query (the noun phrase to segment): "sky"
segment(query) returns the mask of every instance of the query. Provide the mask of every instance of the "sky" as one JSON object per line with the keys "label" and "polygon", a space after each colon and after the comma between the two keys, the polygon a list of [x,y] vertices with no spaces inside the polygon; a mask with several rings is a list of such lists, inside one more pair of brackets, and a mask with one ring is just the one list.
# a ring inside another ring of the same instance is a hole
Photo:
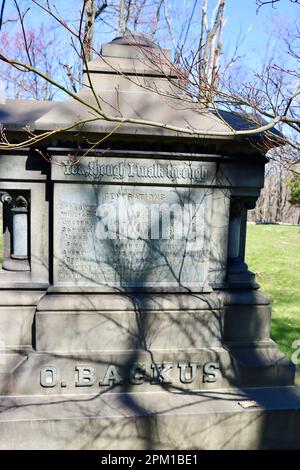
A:
{"label": "sky", "polygon": [[[225,15],[226,19],[223,36],[224,50],[230,54],[235,48],[237,42],[241,43],[240,48],[240,54],[246,54],[250,63],[256,65],[263,55],[265,46],[273,35],[272,28],[275,28],[277,24],[282,25],[285,23],[294,24],[300,19],[300,6],[293,4],[288,0],[280,0],[274,9],[271,5],[267,5],[257,10],[256,0],[227,0]],[[77,0],[70,1],[66,0],[55,0],[55,4],[59,10],[67,17],[72,17]],[[194,0],[170,0],[169,4],[180,8],[185,11],[191,10]],[[216,4],[216,0],[208,0],[208,9],[213,10]],[[195,18],[195,27],[197,27],[198,18]],[[198,1],[200,11],[202,1]],[[46,15],[40,15],[41,18],[46,19]],[[37,18],[36,21],[41,21]]]}
{"label": "sky", "polygon": [[[285,23],[294,26],[300,19],[300,5],[293,4],[288,0],[280,0],[273,9],[271,5],[264,6],[257,11],[256,0],[227,0],[225,13],[226,21],[223,33],[223,54],[229,57],[233,55],[237,44],[239,45],[237,54],[244,65],[253,71],[259,69],[265,55],[267,47],[276,47],[276,29],[284,27]],[[82,0],[50,0],[50,4],[54,4],[64,19],[68,22],[73,20],[78,14]],[[51,23],[51,18],[28,0],[20,0],[20,4],[24,7],[30,4],[31,11],[26,16],[26,25],[37,27],[43,23],[47,26]],[[178,10],[185,13],[191,10],[195,0],[169,0],[170,9]],[[114,33],[104,36],[98,32],[96,42],[98,48],[102,42],[107,42],[114,38]],[[200,23],[201,0],[198,0],[198,15],[195,15],[193,25],[195,36]],[[9,18],[13,5],[13,0],[6,0],[4,18]],[[208,10],[212,11],[216,4],[216,0],[208,0]],[[173,25],[180,26],[181,17],[179,13],[176,20],[172,18]],[[98,24],[95,31],[101,31],[103,25]],[[9,23],[6,28],[14,28]],[[39,0],[42,4],[44,0]]]}
{"label": "sky", "polygon": [[276,30],[279,26],[283,27],[286,24],[295,25],[300,19],[300,6],[293,4],[288,0],[282,0],[276,4],[276,9],[269,5],[263,6],[257,13],[257,8],[255,0],[229,0],[226,11],[227,23],[224,30],[224,43],[233,45],[239,37],[243,38],[243,42],[241,46],[242,51],[246,54],[250,62],[257,63],[263,57],[266,46],[269,42],[275,41],[274,29]]}
{"label": "sky", "polygon": [[[271,5],[262,6],[258,12],[255,0],[227,0],[226,5],[226,15],[227,20],[224,32],[225,39],[234,42],[241,36],[246,35],[245,40],[246,48],[255,51],[260,52],[261,47],[269,33],[271,25],[278,21],[285,21],[296,22],[300,17],[300,7],[290,2],[290,0],[280,0],[274,9]],[[74,12],[79,11],[81,0],[53,0],[49,3],[55,5],[57,9],[65,19],[70,20],[74,17]],[[36,7],[33,3],[27,0],[20,0],[20,4],[25,6],[30,4],[31,14],[27,16],[28,22],[36,25],[42,22],[46,23],[50,20],[47,15]],[[192,8],[194,0],[169,0],[169,5],[177,6],[187,10]],[[4,17],[9,15],[14,2],[11,0],[6,0]],[[208,0],[208,9],[212,10],[216,4],[216,0]],[[199,6],[201,6],[201,0],[198,0]],[[39,1],[43,4],[43,0]]]}

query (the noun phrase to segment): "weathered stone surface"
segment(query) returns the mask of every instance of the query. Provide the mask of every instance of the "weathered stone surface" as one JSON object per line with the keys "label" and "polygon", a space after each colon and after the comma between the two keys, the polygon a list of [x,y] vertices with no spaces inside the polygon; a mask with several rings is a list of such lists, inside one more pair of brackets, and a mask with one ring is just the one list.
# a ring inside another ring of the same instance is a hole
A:
{"label": "weathered stone surface", "polygon": [[[249,389],[242,391],[234,390],[191,395],[163,393],[126,395],[127,394],[111,394],[95,395],[94,399],[78,396],[72,397],[67,401],[59,397],[10,397],[1,397],[0,434],[1,449],[108,449],[112,450],[137,449],[157,449],[178,450],[191,449],[208,450],[221,449],[244,450],[262,449],[266,450],[277,449],[299,449],[300,418],[299,413],[299,389],[292,387],[279,387],[274,389]],[[257,401],[257,407],[245,410],[238,403],[246,400]]]}
{"label": "weathered stone surface", "polygon": [[205,190],[145,188],[70,184],[56,184],[54,208],[55,212],[54,261],[54,282],[59,285],[94,285],[116,287],[135,287],[144,288],[175,287],[179,286],[196,291],[208,288],[208,234],[207,229],[210,225],[210,191]]}
{"label": "weathered stone surface", "polygon": [[[127,125],[101,119],[52,134],[43,147],[0,154],[0,199],[3,204],[3,267],[0,271],[0,448],[109,448],[206,449],[299,448],[299,389],[293,387],[296,366],[284,356],[270,338],[270,310],[268,298],[258,290],[254,275],[244,262],[247,210],[253,207],[263,185],[265,159],[263,134],[249,139],[221,134],[228,131],[227,121],[236,129],[248,129],[252,125],[233,114],[202,109],[194,102],[159,95],[176,91],[176,74],[166,61],[154,64],[153,59],[170,59],[169,55],[141,37],[125,36],[102,48],[102,57],[90,63],[90,77],[104,109],[118,120],[125,116],[136,120]],[[0,118],[10,139],[18,142],[25,134],[24,125],[33,130],[55,130],[92,115],[80,100],[96,100],[85,79],[85,86],[74,99],[53,103],[6,102],[0,106]],[[168,126],[198,128],[198,135],[167,129]],[[244,410],[239,403],[243,401],[257,401],[254,409]],[[135,124],[139,119],[160,121],[161,125]]]}
{"label": "weathered stone surface", "polygon": [[[32,332],[32,328],[34,321],[34,317],[36,309],[36,305],[29,306],[18,305],[14,307],[10,306],[0,307],[0,343],[1,347],[11,348],[18,350],[25,347],[32,348],[33,337]],[[14,303],[18,303],[16,299]]]}
{"label": "weathered stone surface", "polygon": [[[135,311],[128,312],[124,316],[124,311],[114,312],[86,312],[82,310],[75,312],[38,312],[36,320],[37,333],[36,344],[39,351],[92,351],[107,350],[148,349],[153,351],[159,349],[176,349],[207,348],[221,345],[222,333],[223,315],[221,311],[206,310],[200,311],[173,311],[148,312],[137,307]],[[50,336],[49,331],[58,332]],[[64,335],[59,334],[60,331],[64,331]]]}

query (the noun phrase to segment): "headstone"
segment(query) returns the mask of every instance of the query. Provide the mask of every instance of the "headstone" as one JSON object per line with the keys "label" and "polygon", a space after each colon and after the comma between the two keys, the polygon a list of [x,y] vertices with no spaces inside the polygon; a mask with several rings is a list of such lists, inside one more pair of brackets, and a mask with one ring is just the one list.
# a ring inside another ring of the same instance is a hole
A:
{"label": "headstone", "polygon": [[[248,138],[222,136],[228,129],[225,121],[238,128],[250,125],[228,113],[218,114],[169,95],[176,89],[176,72],[169,61],[170,55],[143,38],[126,36],[102,47],[102,56],[89,64],[89,75],[106,113],[131,118],[131,122],[122,124],[103,120],[92,121],[63,132],[57,132],[39,147],[0,152],[0,194],[3,207],[3,265],[0,274],[1,303],[0,308],[1,353],[0,376],[1,404],[0,427],[2,448],[127,448],[206,448],[299,448],[299,390],[294,384],[295,366],[279,350],[270,337],[270,306],[244,261],[247,210],[253,208],[263,185],[266,147],[263,134]],[[0,106],[0,115],[9,139],[22,139],[28,125],[36,132],[54,130],[90,116],[90,111],[79,100],[95,102],[93,92],[86,86],[77,94],[78,98],[55,103],[16,101]],[[195,135],[173,130],[186,128],[187,123],[202,131]],[[160,122],[165,126],[152,126],[151,121]]]}

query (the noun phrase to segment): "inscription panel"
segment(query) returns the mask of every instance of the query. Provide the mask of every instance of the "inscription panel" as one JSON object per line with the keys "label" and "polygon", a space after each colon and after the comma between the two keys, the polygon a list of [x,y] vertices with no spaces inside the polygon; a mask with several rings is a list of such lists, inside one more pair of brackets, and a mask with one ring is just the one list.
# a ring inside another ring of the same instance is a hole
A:
{"label": "inscription panel", "polygon": [[119,158],[103,156],[104,157],[85,157],[74,161],[65,157],[60,156],[56,158],[58,164],[52,166],[52,179],[58,181],[76,181],[100,183],[151,184],[166,185],[170,184],[183,185],[212,185],[216,184],[216,164],[212,162],[182,161],[174,160],[136,159],[122,158],[121,162]]}
{"label": "inscription panel", "polygon": [[89,184],[90,185],[57,183],[55,187],[54,256],[54,282],[59,285],[84,285],[119,287],[185,287],[198,290],[207,286],[208,258],[208,244],[205,233],[209,233],[211,190],[204,188],[171,188],[124,186]]}

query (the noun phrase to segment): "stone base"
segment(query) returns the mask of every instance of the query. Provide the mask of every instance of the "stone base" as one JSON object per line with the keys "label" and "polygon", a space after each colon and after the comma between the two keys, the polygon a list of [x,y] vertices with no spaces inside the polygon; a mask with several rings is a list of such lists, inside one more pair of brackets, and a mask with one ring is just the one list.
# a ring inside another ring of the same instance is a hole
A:
{"label": "stone base", "polygon": [[[122,393],[132,386],[132,391],[142,393],[156,393],[162,390],[170,392],[183,392],[210,393],[221,389],[240,388],[276,387],[289,386],[294,385],[295,366],[281,353],[277,350],[275,343],[271,341],[261,345],[237,348],[207,348],[171,350],[172,349],[160,350],[104,351],[100,353],[41,353],[34,351],[1,351],[0,356],[0,396],[32,396],[45,395],[49,396],[85,394],[89,396],[111,392]],[[158,371],[163,369],[162,376]]]}
{"label": "stone base", "polygon": [[[189,394],[161,392],[153,393],[107,393],[91,396],[86,395],[18,397],[1,397],[0,432],[0,449],[96,449],[100,450],[129,449],[181,450],[188,449],[300,449],[300,389],[296,387],[267,388],[236,390],[222,390]],[[257,407],[245,409],[238,402],[253,399],[257,403]]]}

